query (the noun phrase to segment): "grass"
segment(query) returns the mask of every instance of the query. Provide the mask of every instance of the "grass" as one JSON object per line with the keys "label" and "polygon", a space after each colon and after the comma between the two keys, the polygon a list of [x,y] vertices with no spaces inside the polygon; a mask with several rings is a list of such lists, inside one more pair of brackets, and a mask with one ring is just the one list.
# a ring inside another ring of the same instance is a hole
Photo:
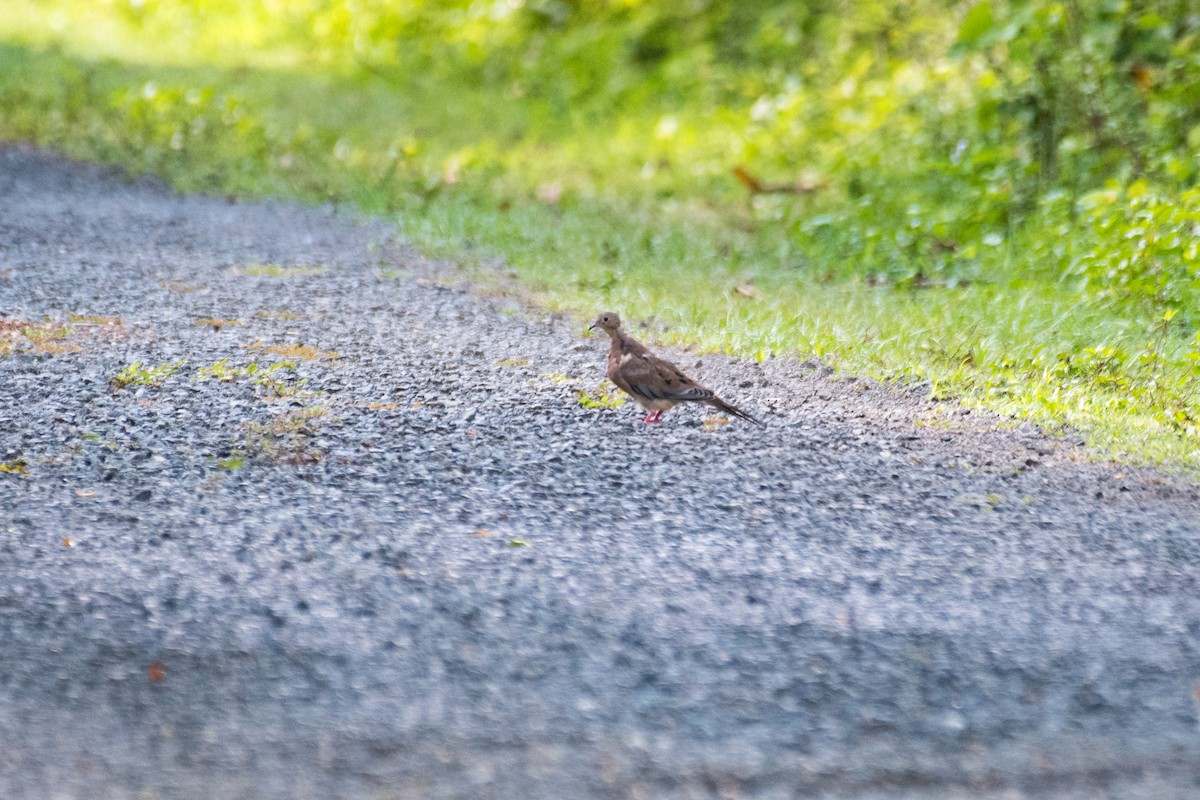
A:
{"label": "grass", "polygon": [[68,326],[47,322],[33,322],[18,320],[0,320],[0,357],[11,355],[15,350],[23,350],[50,355],[57,355],[82,352],[82,348],[73,342],[66,341],[72,332]]}
{"label": "grass", "polygon": [[134,362],[126,366],[113,377],[111,381],[114,390],[120,390],[132,386],[160,387],[166,379],[177,372],[184,364],[183,359],[175,362],[169,362],[157,365],[144,365],[140,362]]}
{"label": "grass", "polygon": [[[645,103],[601,125],[579,112],[479,83],[449,82],[436,72],[368,69],[336,52],[314,62],[301,37],[269,37],[251,17],[214,17],[248,45],[235,48],[217,40],[217,24],[158,26],[154,37],[115,5],[13,0],[0,30],[0,138],[25,139],[80,157],[162,175],[179,189],[348,203],[395,219],[403,233],[430,255],[457,263],[473,283],[498,291],[516,290],[538,304],[587,321],[602,307],[617,310],[649,339],[760,360],[776,356],[819,357],[843,373],[925,383],[935,395],[1062,430],[1082,431],[1093,446],[1122,460],[1200,467],[1200,340],[1187,313],[1172,319],[1151,303],[1117,302],[1057,265],[1085,260],[1096,243],[1053,207],[1025,229],[982,232],[976,240],[952,241],[929,202],[896,197],[895,207],[875,209],[854,201],[828,163],[815,162],[833,188],[808,194],[752,194],[732,173],[750,147],[729,155],[740,133],[733,114],[703,114],[694,106]],[[244,265],[240,274],[276,278],[313,274],[309,266]],[[765,158],[756,169],[775,179],[778,164]],[[862,180],[893,181],[884,158],[879,173]],[[333,354],[289,352],[280,357],[323,358]]]}
{"label": "grass", "polygon": [[233,472],[244,467],[246,462],[244,457],[238,456],[229,456],[231,457],[220,458],[214,457],[210,458],[211,462],[220,469]]}
{"label": "grass", "polygon": [[581,389],[575,391],[576,399],[580,406],[586,409],[617,409],[626,403],[626,396],[618,392],[615,386],[607,381],[603,381],[595,390]]}
{"label": "grass", "polygon": [[[252,361],[242,366],[231,366],[228,359],[221,359],[209,365],[198,367],[192,379],[200,381],[215,380],[225,383],[235,383],[242,379],[249,379],[258,392],[260,399],[269,402],[282,399],[307,398],[320,393],[303,389],[308,380],[296,374],[296,362],[292,360],[276,361],[262,364]],[[256,343],[247,347],[252,351],[265,349],[273,353],[288,353],[307,357],[300,360],[315,360],[319,358],[333,358],[337,355],[295,345],[289,346],[264,348]]]}
{"label": "grass", "polygon": [[211,379],[226,383],[232,383],[244,377],[249,377],[255,375],[259,368],[257,364],[252,362],[244,367],[229,366],[229,359],[221,359],[211,364],[198,367],[194,375],[194,380],[202,381]]}

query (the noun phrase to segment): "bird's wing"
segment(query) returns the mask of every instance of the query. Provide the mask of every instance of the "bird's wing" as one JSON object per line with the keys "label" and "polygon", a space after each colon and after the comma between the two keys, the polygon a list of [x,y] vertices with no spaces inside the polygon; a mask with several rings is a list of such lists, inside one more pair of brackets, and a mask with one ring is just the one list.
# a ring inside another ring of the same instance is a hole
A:
{"label": "bird's wing", "polygon": [[673,364],[648,353],[639,355],[625,354],[617,367],[622,382],[629,387],[630,393],[651,401],[666,401],[675,402],[711,400],[715,395],[711,390],[698,384],[687,376]]}

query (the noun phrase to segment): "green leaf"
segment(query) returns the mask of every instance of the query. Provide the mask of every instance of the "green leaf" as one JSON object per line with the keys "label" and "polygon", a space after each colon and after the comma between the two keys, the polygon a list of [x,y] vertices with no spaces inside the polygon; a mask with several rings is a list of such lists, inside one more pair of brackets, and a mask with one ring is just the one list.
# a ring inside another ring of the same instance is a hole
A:
{"label": "green leaf", "polygon": [[28,475],[28,465],[24,460],[19,459],[4,463],[0,463],[0,473],[4,473],[22,475]]}
{"label": "green leaf", "polygon": [[958,37],[951,50],[952,55],[962,55],[977,51],[987,44],[984,37],[995,28],[996,21],[991,8],[991,4],[988,0],[984,0],[971,8],[964,17],[959,29]]}

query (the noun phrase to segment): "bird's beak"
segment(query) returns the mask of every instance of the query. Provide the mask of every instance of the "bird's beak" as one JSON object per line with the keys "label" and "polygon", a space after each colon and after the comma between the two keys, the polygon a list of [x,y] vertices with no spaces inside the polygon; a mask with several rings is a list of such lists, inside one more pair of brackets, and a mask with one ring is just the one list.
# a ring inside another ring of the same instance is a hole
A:
{"label": "bird's beak", "polygon": [[596,327],[596,323],[591,324],[588,329],[590,331],[595,329]]}

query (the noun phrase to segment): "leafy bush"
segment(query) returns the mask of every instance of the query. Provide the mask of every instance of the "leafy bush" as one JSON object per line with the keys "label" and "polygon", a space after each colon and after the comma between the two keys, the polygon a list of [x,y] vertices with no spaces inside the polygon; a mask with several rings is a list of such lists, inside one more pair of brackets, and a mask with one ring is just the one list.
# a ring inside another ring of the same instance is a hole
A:
{"label": "leafy bush", "polygon": [[1074,261],[1073,267],[1100,296],[1128,297],[1184,313],[1191,318],[1200,310],[1200,189],[1191,189],[1172,197],[1166,197],[1153,191],[1145,181],[1137,181],[1123,190],[1112,189],[1093,192],[1085,196],[1080,203],[1086,223],[1090,226],[1095,244]]}

